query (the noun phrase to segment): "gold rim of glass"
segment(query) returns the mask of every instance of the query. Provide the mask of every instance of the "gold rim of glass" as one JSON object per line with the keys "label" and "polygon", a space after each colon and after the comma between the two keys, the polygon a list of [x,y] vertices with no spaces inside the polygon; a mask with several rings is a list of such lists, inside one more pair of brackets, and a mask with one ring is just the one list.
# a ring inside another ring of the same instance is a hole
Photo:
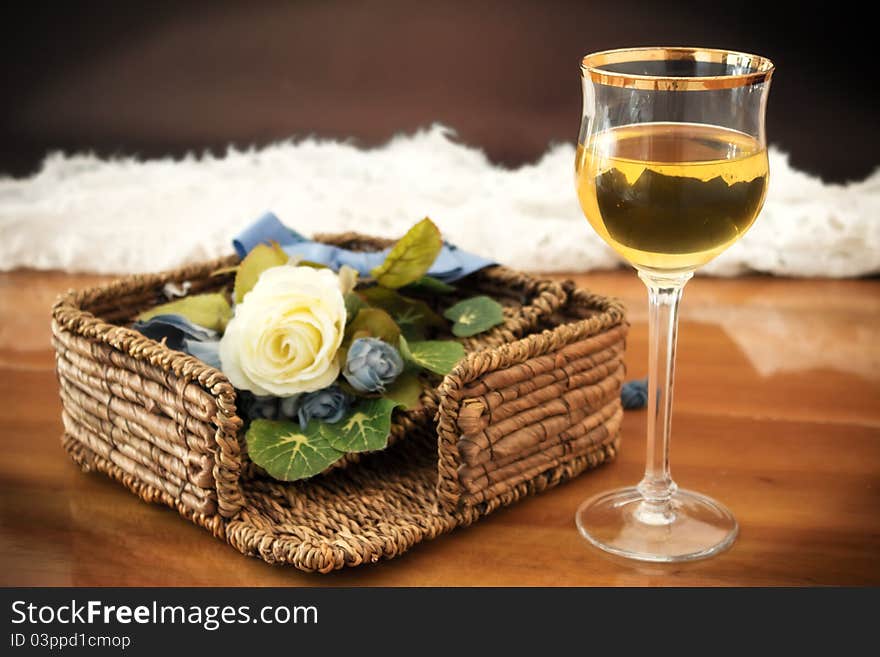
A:
{"label": "gold rim of glass", "polygon": [[[592,53],[583,57],[581,63],[582,74],[598,84],[640,89],[666,91],[696,91],[735,88],[769,81],[774,69],[773,63],[767,58],[752,54],[721,49],[689,47],[639,47],[609,50]],[[664,60],[689,60],[699,62],[726,64],[734,68],[744,68],[746,72],[715,76],[657,76],[622,73],[604,68],[610,65],[636,61],[660,61]]]}

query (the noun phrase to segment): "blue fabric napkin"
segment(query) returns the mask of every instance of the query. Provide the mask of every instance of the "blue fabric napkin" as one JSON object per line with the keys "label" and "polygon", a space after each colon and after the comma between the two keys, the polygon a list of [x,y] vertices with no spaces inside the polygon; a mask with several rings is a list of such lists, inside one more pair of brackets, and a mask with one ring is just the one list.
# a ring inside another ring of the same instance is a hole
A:
{"label": "blue fabric napkin", "polygon": [[[273,241],[277,242],[287,254],[300,256],[302,259],[323,264],[337,271],[344,264],[356,269],[363,276],[368,276],[371,270],[382,263],[390,249],[370,253],[358,252],[309,240],[295,231],[283,225],[273,213],[267,212],[237,236],[233,241],[233,245],[240,258],[245,257],[256,245]],[[427,274],[446,282],[453,282],[478,270],[495,264],[493,261],[462,250],[444,241],[443,248]]]}
{"label": "blue fabric napkin", "polygon": [[214,330],[197,325],[180,315],[174,314],[159,314],[147,320],[137,321],[131,327],[147,337],[159,341],[165,339],[168,347],[174,350],[181,350],[187,340],[194,341],[207,341],[220,339],[218,333]]}
{"label": "blue fabric napkin", "polygon": [[221,365],[219,354],[219,334],[214,330],[197,325],[180,315],[174,314],[161,314],[144,321],[135,321],[131,327],[147,337],[157,341],[165,340],[168,347],[173,350],[185,352],[201,360],[210,366],[220,369]]}

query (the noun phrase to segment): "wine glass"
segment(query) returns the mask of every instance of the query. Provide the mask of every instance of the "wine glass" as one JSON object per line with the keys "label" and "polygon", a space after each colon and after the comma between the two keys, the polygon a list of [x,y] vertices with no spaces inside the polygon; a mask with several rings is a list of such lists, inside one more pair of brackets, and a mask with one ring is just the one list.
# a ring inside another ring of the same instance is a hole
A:
{"label": "wine glass", "polygon": [[587,55],[582,59],[583,112],[576,158],[576,187],[582,210],[595,232],[636,269],[649,291],[649,366],[646,470],[638,485],[600,494],[582,503],[575,516],[579,530],[593,545],[619,556],[654,562],[679,562],[711,556],[731,546],[739,529],[729,509],[702,494],[677,488],[670,475],[669,454],[678,307],[684,286],[696,270],[745,235],[762,207],[769,177],[764,118],[773,65],[764,57],[724,50],[684,47],[652,47],[611,50]]}

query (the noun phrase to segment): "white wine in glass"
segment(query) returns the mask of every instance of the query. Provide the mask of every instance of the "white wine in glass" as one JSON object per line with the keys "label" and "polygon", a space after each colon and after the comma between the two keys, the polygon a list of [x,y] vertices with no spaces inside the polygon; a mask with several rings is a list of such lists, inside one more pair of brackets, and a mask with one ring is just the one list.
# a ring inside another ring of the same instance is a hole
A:
{"label": "white wine in glass", "polygon": [[665,271],[693,269],[707,262],[740,238],[753,223],[762,205],[767,184],[768,164],[766,151],[755,138],[718,126],[681,123],[648,123],[613,128],[594,137],[588,146],[579,146],[577,162],[577,190],[582,207],[593,228],[627,260],[636,266]]}
{"label": "white wine in glass", "polygon": [[584,100],[583,115],[575,165],[577,194],[585,216],[599,235],[637,270],[649,291],[649,366],[647,466],[640,484],[598,495],[582,504],[576,517],[579,530],[593,545],[620,556],[649,561],[683,561],[710,556],[730,546],[738,533],[736,521],[726,508],[702,494],[679,489],[670,476],[669,453],[678,307],[684,286],[698,267],[711,260],[743,236],[755,220],[763,204],[769,179],[764,118],[773,65],[764,57],[723,50],[657,47],[614,50],[586,55],[581,64]]}

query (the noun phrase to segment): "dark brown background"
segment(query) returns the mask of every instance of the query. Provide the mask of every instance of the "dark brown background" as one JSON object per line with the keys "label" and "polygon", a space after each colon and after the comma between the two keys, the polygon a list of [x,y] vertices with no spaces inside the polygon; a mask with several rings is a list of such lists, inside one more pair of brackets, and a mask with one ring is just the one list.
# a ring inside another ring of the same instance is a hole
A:
{"label": "dark brown background", "polygon": [[24,175],[35,170],[48,150],[93,150],[103,155],[179,156],[191,150],[221,152],[226,144],[259,145],[282,138],[312,135],[353,139],[364,146],[382,143],[394,134],[441,122],[457,129],[460,140],[484,148],[492,160],[512,166],[535,159],[552,142],[575,139],[580,108],[578,58],[587,51],[632,45],[694,44],[752,51],[771,57],[777,65],[768,115],[769,140],[791,153],[793,164],[831,180],[860,179],[877,166],[877,80],[860,50],[873,42],[866,16],[846,3],[787,3],[787,13],[768,3],[649,2],[633,0],[519,2],[355,2],[348,0],[285,2],[136,2],[32,3],[2,10],[3,92],[0,108],[0,174]]}

